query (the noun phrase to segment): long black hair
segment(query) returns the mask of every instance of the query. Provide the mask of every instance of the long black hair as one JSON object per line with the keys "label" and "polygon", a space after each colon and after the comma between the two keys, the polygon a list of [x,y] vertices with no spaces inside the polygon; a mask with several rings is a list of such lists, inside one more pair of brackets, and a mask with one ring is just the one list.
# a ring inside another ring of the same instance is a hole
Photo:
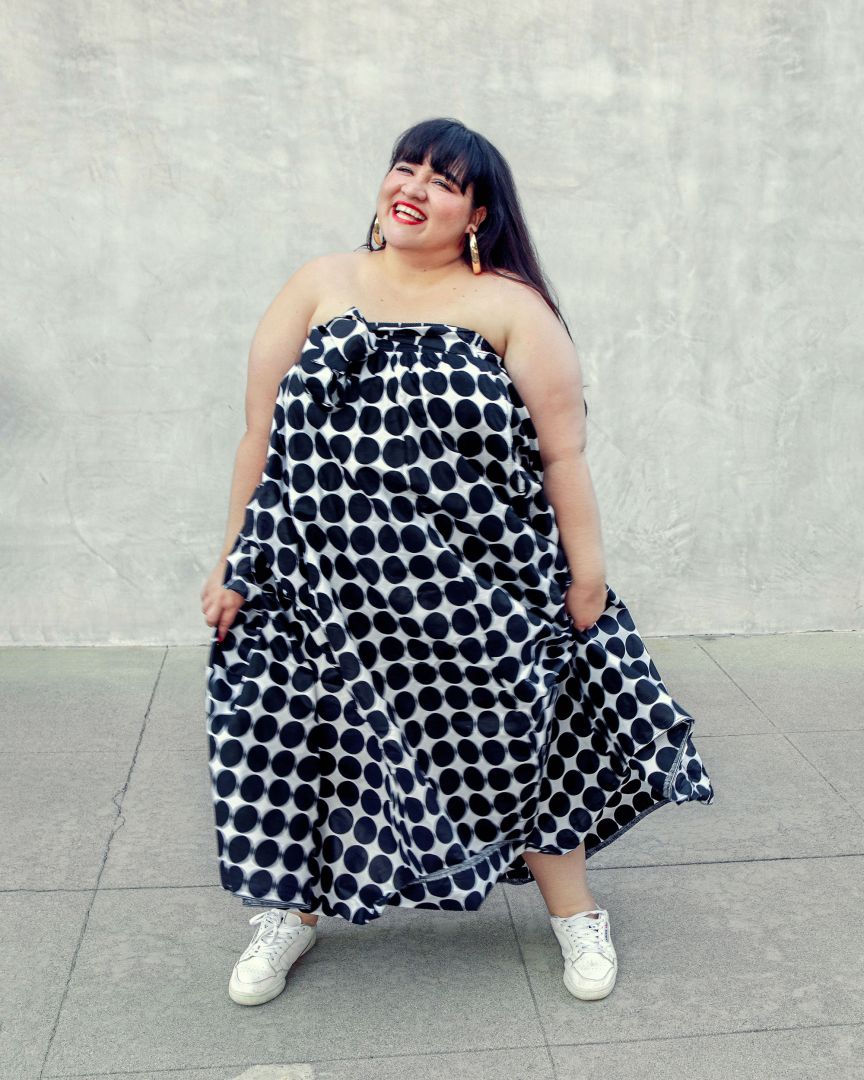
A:
{"label": "long black hair", "polygon": [[[572,336],[541,266],[524,217],[510,167],[504,157],[488,139],[453,118],[435,118],[422,121],[403,131],[394,142],[388,172],[399,161],[422,165],[428,157],[435,172],[453,175],[463,194],[473,182],[472,207],[485,206],[488,212],[475,233],[482,270],[515,275],[539,293],[561,322],[572,340]],[[363,247],[373,250],[374,217]],[[470,251],[466,242],[462,258],[470,266]]]}

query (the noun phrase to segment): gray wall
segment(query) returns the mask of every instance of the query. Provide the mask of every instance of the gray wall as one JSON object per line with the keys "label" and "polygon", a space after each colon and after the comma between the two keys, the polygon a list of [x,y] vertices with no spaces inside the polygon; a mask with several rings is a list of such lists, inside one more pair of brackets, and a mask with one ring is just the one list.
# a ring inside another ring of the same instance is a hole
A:
{"label": "gray wall", "polygon": [[257,320],[287,277],[306,258],[362,243],[393,138],[412,121],[451,114],[487,135],[511,162],[537,244],[576,338],[588,382],[589,457],[600,502],[609,581],[630,607],[643,634],[862,628],[862,143],[861,124],[864,11],[859,3],[694,2],[351,3],[3,2],[2,79],[15,104],[2,111],[3,502],[4,643],[202,643],[210,639],[197,595],[222,541],[234,452],[242,430],[246,356]]}

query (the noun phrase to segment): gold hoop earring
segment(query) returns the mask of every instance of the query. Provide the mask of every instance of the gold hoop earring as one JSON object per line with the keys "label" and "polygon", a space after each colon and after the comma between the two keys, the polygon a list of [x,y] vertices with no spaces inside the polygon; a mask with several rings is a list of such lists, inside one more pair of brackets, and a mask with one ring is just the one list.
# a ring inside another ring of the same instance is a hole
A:
{"label": "gold hoop earring", "polygon": [[376,215],[372,231],[372,237],[375,244],[379,247],[384,246],[384,242],[382,238],[378,216]]}
{"label": "gold hoop earring", "polygon": [[481,274],[481,267],[478,247],[476,239],[475,230],[472,230],[469,234],[469,245],[472,264],[472,269],[475,274]]}

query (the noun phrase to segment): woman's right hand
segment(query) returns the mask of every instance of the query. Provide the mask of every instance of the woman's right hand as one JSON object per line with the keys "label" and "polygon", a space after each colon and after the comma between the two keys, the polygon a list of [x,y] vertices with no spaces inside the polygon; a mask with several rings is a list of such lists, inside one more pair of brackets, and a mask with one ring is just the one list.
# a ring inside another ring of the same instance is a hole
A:
{"label": "woman's right hand", "polygon": [[225,588],[222,584],[225,574],[227,559],[221,558],[205,581],[200,594],[202,602],[202,611],[209,626],[217,628],[217,639],[221,642],[233,622],[237,612],[244,602],[244,597],[235,591]]}

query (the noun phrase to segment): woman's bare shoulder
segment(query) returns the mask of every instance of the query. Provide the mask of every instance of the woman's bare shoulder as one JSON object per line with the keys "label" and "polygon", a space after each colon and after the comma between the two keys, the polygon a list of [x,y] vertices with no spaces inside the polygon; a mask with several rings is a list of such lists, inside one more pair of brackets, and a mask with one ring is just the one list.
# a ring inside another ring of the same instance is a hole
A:
{"label": "woman's bare shoulder", "polygon": [[315,257],[306,264],[314,296],[314,301],[310,315],[310,323],[320,322],[329,317],[336,311],[343,310],[350,304],[357,303],[363,266],[372,253],[366,247],[359,250],[332,252]]}
{"label": "woman's bare shoulder", "polygon": [[359,264],[362,254],[354,251],[340,251],[317,255],[304,262],[294,271],[308,279],[323,282],[331,280],[334,274],[340,275],[352,272]]}
{"label": "woman's bare shoulder", "polygon": [[515,272],[509,270],[497,269],[489,275],[488,286],[497,300],[506,305],[512,302],[530,302],[530,297],[538,295],[536,288]]}
{"label": "woman's bare shoulder", "polygon": [[539,318],[546,318],[551,312],[545,300],[534,286],[514,272],[506,270],[497,270],[489,275],[486,283],[486,299],[487,309],[492,311],[500,329],[499,334],[505,341],[504,349],[516,330],[519,324]]}

